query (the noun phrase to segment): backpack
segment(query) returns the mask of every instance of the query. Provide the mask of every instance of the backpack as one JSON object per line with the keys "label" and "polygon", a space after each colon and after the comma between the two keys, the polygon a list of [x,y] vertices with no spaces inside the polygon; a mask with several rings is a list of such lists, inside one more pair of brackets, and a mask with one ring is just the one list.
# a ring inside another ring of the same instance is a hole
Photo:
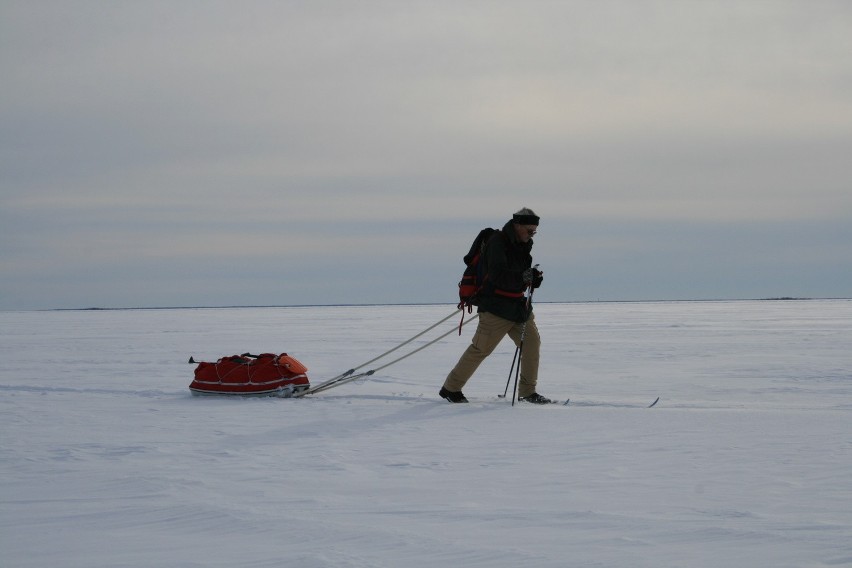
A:
{"label": "backpack", "polygon": [[466,266],[461,280],[458,284],[459,292],[459,300],[458,309],[467,308],[468,313],[472,313],[472,306],[478,305],[478,296],[486,282],[487,278],[480,260],[486,244],[498,230],[489,227],[481,230],[473,242],[468,253],[463,259]]}

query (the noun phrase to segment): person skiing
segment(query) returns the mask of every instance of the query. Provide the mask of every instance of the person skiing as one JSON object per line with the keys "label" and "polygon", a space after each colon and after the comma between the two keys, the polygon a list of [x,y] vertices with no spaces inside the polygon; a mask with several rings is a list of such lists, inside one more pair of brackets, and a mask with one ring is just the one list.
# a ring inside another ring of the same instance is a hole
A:
{"label": "person skiing", "polygon": [[452,403],[468,403],[462,389],[482,362],[488,357],[507,334],[520,347],[523,335],[518,392],[519,400],[539,404],[552,402],[536,392],[539,366],[540,338],[531,305],[523,294],[527,288],[539,288],[543,279],[543,273],[532,266],[531,250],[540,219],[530,208],[522,208],[498,231],[493,234],[486,244],[481,259],[486,276],[484,285],[478,296],[479,322],[471,342],[447,377],[438,395]]}

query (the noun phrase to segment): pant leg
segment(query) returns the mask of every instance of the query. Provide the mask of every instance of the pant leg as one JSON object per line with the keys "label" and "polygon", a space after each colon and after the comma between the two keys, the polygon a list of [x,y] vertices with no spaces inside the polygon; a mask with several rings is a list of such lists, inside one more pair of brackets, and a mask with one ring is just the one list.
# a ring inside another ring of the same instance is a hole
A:
{"label": "pant leg", "polygon": [[516,324],[508,333],[517,346],[520,342],[523,333],[523,343],[520,366],[520,377],[518,387],[518,397],[523,398],[536,392],[539,365],[541,340],[535,321],[534,314],[531,314],[524,327],[524,324]]}
{"label": "pant leg", "polygon": [[447,377],[443,386],[450,392],[460,392],[482,362],[487,358],[516,323],[499,317],[487,312],[482,312],[479,316],[478,326],[471,343]]}

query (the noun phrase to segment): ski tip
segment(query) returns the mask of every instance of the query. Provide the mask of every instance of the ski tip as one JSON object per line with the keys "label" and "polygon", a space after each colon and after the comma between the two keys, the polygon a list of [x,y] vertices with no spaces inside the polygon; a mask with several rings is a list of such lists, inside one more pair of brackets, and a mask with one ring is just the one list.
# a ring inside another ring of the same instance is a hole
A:
{"label": "ski tip", "polygon": [[657,397],[648,407],[648,408],[652,408],[653,407],[660,401],[660,397]]}

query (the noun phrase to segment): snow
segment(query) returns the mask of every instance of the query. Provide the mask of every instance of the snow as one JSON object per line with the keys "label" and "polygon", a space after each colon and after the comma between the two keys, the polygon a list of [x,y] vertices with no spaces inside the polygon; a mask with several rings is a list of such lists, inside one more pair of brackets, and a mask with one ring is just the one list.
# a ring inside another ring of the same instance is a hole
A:
{"label": "snow", "polygon": [[[755,567],[852,566],[852,300],[538,304],[536,314],[543,341],[540,393],[572,402],[541,407],[501,400],[515,346],[506,340],[464,389],[472,404],[454,406],[436,397],[443,379],[470,339],[472,326],[362,381],[300,399],[193,397],[188,390],[193,368],[187,359],[208,360],[244,351],[288,352],[307,365],[314,385],[373,358],[453,312],[450,306],[403,306],[0,312],[0,565],[12,567],[436,567]],[[415,348],[458,323],[454,318],[407,348]],[[644,408],[660,395],[657,407]]]}

